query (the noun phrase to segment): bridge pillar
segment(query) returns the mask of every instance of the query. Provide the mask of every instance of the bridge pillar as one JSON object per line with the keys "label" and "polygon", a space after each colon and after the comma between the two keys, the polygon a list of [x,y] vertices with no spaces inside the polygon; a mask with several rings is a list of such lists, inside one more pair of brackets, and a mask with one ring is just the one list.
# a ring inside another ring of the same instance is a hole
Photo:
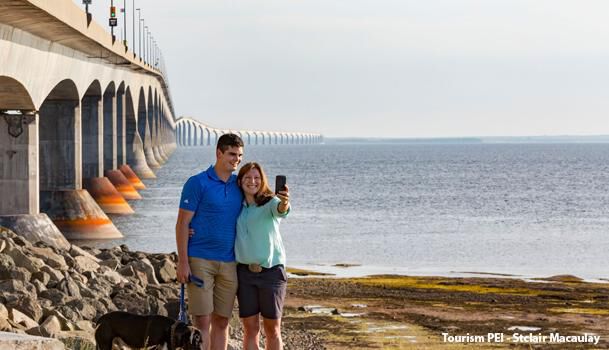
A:
{"label": "bridge pillar", "polygon": [[113,87],[107,89],[103,96],[103,171],[109,170],[117,168],[118,158],[117,154],[118,128],[119,113],[117,104],[118,100],[116,94],[113,92]]}
{"label": "bridge pillar", "polygon": [[[47,214],[67,239],[110,238],[121,238],[121,234],[87,191],[82,189],[82,173],[83,169],[81,147],[81,116],[78,99],[53,98],[49,97],[40,108],[40,209]],[[70,88],[64,84],[55,93],[60,96],[69,92]],[[101,163],[98,158],[98,164],[89,166],[85,169],[92,173],[99,170]],[[101,142],[90,142],[91,147],[97,146],[98,152]],[[86,107],[91,109],[98,108],[94,104]],[[93,153],[93,150],[86,150]]]}
{"label": "bridge pillar", "polygon": [[[130,206],[108,178],[104,176],[104,169],[116,169],[116,116],[117,112],[116,97],[114,91],[114,86],[110,86],[104,94],[101,103],[98,95],[85,95],[82,101],[83,158],[83,186],[98,204],[105,213],[120,214],[130,214],[135,213]],[[82,198],[77,196],[69,198]]]}
{"label": "bridge pillar", "polygon": [[159,130],[159,116],[160,118],[159,110],[158,97],[155,93],[154,99],[154,103],[152,111],[151,128],[151,143],[153,154],[155,159],[159,165],[159,167],[167,161],[161,154],[159,147],[160,147]]}
{"label": "bridge pillar", "polygon": [[[39,212],[38,145],[38,117],[34,115],[30,116],[0,116],[0,164],[2,168],[0,175],[0,215],[35,214]],[[21,131],[21,135],[9,135],[9,129],[11,125]]]}
{"label": "bridge pillar", "polygon": [[124,88],[120,88],[116,96],[117,115],[116,126],[116,152],[117,158],[116,163],[116,167],[119,167],[121,165],[126,164],[126,139],[125,135],[126,127],[126,96],[124,90]]}
{"label": "bridge pillar", "polygon": [[145,135],[145,129],[145,102],[142,91],[139,99],[137,114],[136,113],[135,104],[130,95],[127,97],[126,130],[126,147],[127,163],[131,168],[140,178],[147,179],[153,179],[157,177],[147,164],[143,148],[143,143],[140,135]]}

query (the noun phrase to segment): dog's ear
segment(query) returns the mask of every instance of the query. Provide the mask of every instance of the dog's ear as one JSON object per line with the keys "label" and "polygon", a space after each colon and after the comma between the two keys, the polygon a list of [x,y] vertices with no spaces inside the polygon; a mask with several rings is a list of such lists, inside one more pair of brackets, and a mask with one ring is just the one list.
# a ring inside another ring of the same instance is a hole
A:
{"label": "dog's ear", "polygon": [[192,347],[198,349],[199,349],[202,343],[202,336],[200,330],[194,327],[189,327],[190,334],[190,338],[189,342]]}

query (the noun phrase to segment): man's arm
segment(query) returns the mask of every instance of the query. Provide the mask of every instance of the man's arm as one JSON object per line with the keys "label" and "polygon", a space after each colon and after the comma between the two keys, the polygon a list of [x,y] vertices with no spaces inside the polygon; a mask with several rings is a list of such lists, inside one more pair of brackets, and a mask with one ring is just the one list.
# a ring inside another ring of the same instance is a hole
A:
{"label": "man's arm", "polygon": [[179,209],[179,211],[176,226],[176,240],[178,257],[177,276],[178,282],[183,283],[188,283],[188,278],[191,273],[188,261],[188,253],[189,225],[195,213],[184,209]]}

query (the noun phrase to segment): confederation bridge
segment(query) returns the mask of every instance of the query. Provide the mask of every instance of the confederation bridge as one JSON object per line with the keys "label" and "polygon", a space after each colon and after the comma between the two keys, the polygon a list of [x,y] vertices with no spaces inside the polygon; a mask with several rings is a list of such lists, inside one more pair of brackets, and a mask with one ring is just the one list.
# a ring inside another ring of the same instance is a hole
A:
{"label": "confederation bridge", "polygon": [[176,132],[177,142],[179,146],[206,146],[215,145],[219,136],[228,133],[233,133],[239,135],[246,145],[299,144],[317,144],[323,141],[322,135],[309,133],[260,131],[220,129],[212,127],[190,117],[182,117],[176,120]]}
{"label": "confederation bridge", "polygon": [[[136,54],[122,42],[117,40],[71,0],[1,0],[0,5],[0,224],[32,239],[42,239],[67,248],[67,239],[119,238],[123,236],[106,214],[133,214],[128,200],[142,199],[138,191],[146,187],[140,179],[155,179],[155,170],[164,164],[177,147],[177,140],[181,145],[208,144],[219,135],[230,131],[212,128],[190,118],[176,119],[166,74],[156,55]],[[321,135],[236,130],[249,144],[295,144],[316,143],[321,140]]]}

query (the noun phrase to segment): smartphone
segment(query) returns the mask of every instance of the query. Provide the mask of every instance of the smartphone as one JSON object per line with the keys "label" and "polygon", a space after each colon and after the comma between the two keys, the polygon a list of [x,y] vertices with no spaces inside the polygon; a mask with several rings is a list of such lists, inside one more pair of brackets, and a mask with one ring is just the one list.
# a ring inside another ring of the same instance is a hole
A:
{"label": "smartphone", "polygon": [[277,175],[276,178],[275,187],[275,191],[276,195],[279,191],[283,191],[285,190],[286,180],[286,176],[284,175]]}

